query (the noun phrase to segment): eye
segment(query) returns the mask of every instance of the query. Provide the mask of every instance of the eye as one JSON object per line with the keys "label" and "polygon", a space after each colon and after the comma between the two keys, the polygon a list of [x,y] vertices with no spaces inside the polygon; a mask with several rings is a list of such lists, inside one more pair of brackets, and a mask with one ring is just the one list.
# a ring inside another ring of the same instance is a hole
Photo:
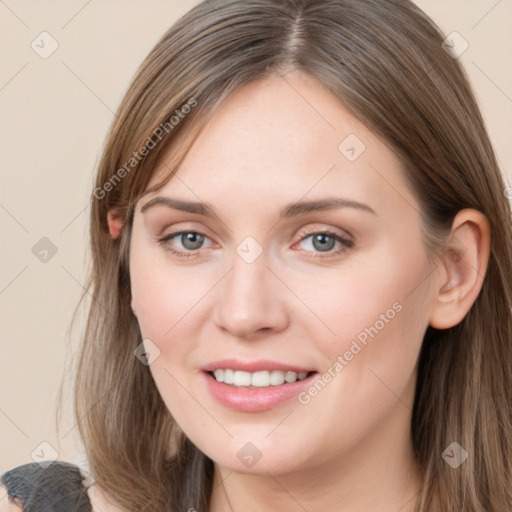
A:
{"label": "eye", "polygon": [[[205,234],[197,231],[179,231],[167,235],[164,237],[157,240],[165,249],[179,257],[187,258],[194,257],[196,252],[200,249],[205,239],[209,238]],[[176,238],[180,242],[185,250],[183,251],[174,249],[168,242]]]}
{"label": "eye", "polygon": [[[354,246],[354,242],[336,233],[329,231],[312,231],[314,232],[301,233],[302,238],[299,244],[311,239],[305,245],[313,248],[313,252],[318,251],[321,253],[329,253],[326,255],[318,254],[308,257],[317,258],[329,258],[337,256]],[[332,251],[337,243],[338,245],[338,250]]]}
{"label": "eye", "polygon": [[[309,231],[311,232],[301,233],[301,240],[297,245],[311,239],[306,245],[313,249],[313,251],[306,249],[306,252],[313,252],[318,251],[317,255],[307,256],[314,258],[328,258],[337,256],[354,246],[354,242],[336,233],[329,231]],[[198,253],[206,239],[210,240],[205,234],[197,231],[188,231],[182,230],[167,235],[157,240],[164,248],[164,249],[181,258],[189,258],[194,257]],[[168,243],[175,239],[182,245],[183,250],[175,249],[176,242]],[[333,251],[336,244],[339,244],[337,250]],[[321,253],[327,253],[323,256]]]}

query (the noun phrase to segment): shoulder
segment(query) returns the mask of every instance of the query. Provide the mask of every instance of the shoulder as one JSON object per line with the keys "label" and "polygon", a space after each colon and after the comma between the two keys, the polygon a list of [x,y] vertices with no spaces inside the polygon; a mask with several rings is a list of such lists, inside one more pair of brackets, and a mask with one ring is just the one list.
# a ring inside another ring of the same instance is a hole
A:
{"label": "shoulder", "polygon": [[62,461],[55,461],[45,467],[43,463],[30,463],[18,466],[0,475],[0,512],[17,512],[22,511],[24,506],[34,512],[67,512],[71,510],[78,512],[127,512],[116,507],[99,485],[94,482],[87,470],[83,469],[77,465]]}
{"label": "shoulder", "polygon": [[56,512],[63,512],[69,510],[75,510],[79,512],[91,512],[92,510],[86,487],[82,484],[85,477],[78,466],[64,461],[43,462],[39,463],[33,462],[18,466],[0,475],[0,484],[3,498],[0,502],[0,512],[18,511],[24,508],[35,511]]}
{"label": "shoulder", "polygon": [[7,490],[4,486],[0,485],[0,512],[18,512],[23,510],[23,505],[19,501],[9,497]]}

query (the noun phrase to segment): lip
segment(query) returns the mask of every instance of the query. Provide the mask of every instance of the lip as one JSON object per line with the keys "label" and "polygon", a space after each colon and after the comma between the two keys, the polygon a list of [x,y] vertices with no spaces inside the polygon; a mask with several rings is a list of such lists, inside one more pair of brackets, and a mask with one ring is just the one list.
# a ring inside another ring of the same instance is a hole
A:
{"label": "lip", "polygon": [[211,362],[200,369],[206,372],[211,372],[217,369],[230,369],[250,372],[279,370],[284,372],[291,371],[298,373],[316,371],[311,368],[306,368],[276,361],[268,360],[243,361],[231,358],[232,359],[224,359]]}
{"label": "lip", "polygon": [[284,403],[294,398],[312,384],[313,380],[319,375],[318,372],[313,372],[304,379],[293,383],[288,383],[276,386],[260,387],[251,388],[245,387],[238,388],[227,384],[218,382],[209,372],[205,371],[201,373],[205,381],[205,385],[210,393],[219,403],[228,408],[236,411],[245,412],[262,412],[275,408]]}

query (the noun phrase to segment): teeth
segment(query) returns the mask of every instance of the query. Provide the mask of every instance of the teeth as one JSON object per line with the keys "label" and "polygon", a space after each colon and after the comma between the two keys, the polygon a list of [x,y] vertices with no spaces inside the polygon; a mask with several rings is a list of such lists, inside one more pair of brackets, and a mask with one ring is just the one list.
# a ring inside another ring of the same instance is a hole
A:
{"label": "teeth", "polygon": [[295,382],[297,379],[297,373],[295,372],[287,372],[284,376],[284,380],[289,383]]}
{"label": "teeth", "polygon": [[250,386],[252,378],[251,373],[243,371],[235,371],[233,384],[236,386]]}
{"label": "teeth", "polygon": [[285,379],[285,377],[284,372],[280,371],[272,371],[269,375],[269,384],[272,385],[280,385],[284,383]]}
{"label": "teeth", "polygon": [[214,372],[213,371],[215,379],[219,382],[225,382],[225,371],[221,369],[216,369]]}
{"label": "teeth", "polygon": [[257,387],[264,387],[269,385],[269,373],[265,371],[260,371],[252,374],[251,381],[250,385]]}
{"label": "teeth", "polygon": [[291,371],[285,372],[277,370],[269,371],[248,372],[229,369],[216,369],[213,373],[214,377],[218,382],[222,382],[233,385],[237,387],[264,387],[281,385],[285,383],[292,383],[298,380],[302,380],[307,377],[308,372],[295,372]]}
{"label": "teeth", "polygon": [[227,384],[233,384],[234,382],[234,371],[229,369],[227,369],[225,370],[220,370],[221,372],[223,371],[224,375],[223,376],[223,382],[225,382]]}

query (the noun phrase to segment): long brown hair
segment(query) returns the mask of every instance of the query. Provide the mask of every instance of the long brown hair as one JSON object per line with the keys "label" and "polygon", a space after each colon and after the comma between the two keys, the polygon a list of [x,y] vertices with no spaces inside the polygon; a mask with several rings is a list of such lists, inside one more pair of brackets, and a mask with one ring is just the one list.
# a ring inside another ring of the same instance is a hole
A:
{"label": "long brown hair", "polygon": [[[90,233],[93,262],[85,294],[92,298],[77,367],[74,393],[75,415],[93,475],[100,486],[127,511],[194,510],[207,512],[212,489],[213,463],[190,442],[175,423],[158,392],[148,367],[134,357],[134,350],[141,342],[141,335],[130,305],[129,245],[134,206],[144,192],[163,151],[172,146],[174,159],[166,179],[172,176],[201,129],[225,97],[245,83],[294,68],[311,75],[335,95],[345,107],[391,147],[405,165],[407,181],[420,200],[425,243],[431,255],[439,254],[456,212],[469,207],[485,213],[491,226],[491,251],[487,272],[479,296],[460,325],[440,331],[428,326],[420,355],[411,434],[418,463],[424,473],[424,485],[418,500],[418,512],[502,512],[512,509],[512,227],[510,206],[505,196],[505,185],[469,82],[458,60],[443,50],[441,30],[409,0],[209,0],[197,5],[168,30],[140,66],[116,114],[102,154],[91,199]],[[456,471],[440,455],[454,441],[470,454]],[[119,239],[110,238],[106,218],[110,208],[124,220]]]}

